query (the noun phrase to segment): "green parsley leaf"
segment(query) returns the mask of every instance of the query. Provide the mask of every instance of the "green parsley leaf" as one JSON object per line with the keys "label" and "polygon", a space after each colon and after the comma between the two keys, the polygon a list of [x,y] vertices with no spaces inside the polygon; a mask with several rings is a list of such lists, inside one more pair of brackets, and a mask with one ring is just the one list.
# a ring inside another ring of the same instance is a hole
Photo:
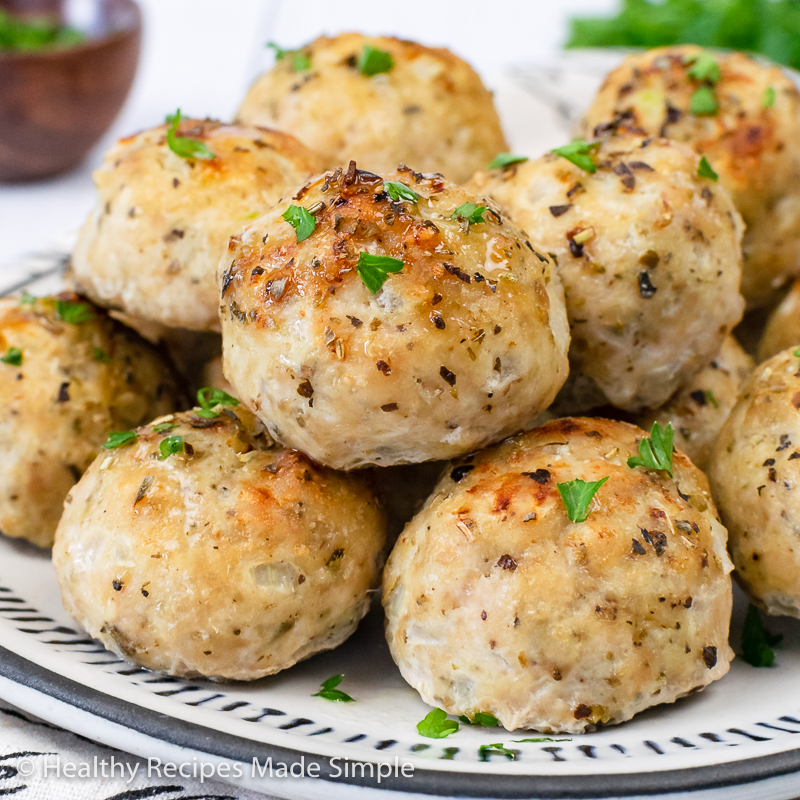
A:
{"label": "green parsley leaf", "polygon": [[466,715],[461,715],[458,717],[460,721],[468,725],[488,727],[495,727],[499,725],[499,720],[493,715],[481,712],[477,712],[471,720]]}
{"label": "green parsley leaf", "polygon": [[23,290],[20,300],[20,305],[31,305],[35,303],[37,299],[36,297],[25,290]]}
{"label": "green parsley leaf", "polygon": [[479,205],[471,202],[466,202],[454,210],[451,216],[452,219],[460,219],[466,221],[469,225],[481,223],[485,222],[483,216],[487,210],[487,206],[483,205]]}
{"label": "green parsley leaf", "polygon": [[697,172],[698,177],[707,178],[717,182],[718,179],[718,174],[713,169],[705,156],[702,156],[700,160]]}
{"label": "green parsley leaf", "polygon": [[158,460],[164,460],[174,454],[185,452],[185,444],[182,436],[171,436],[164,438],[160,443]]}
{"label": "green parsley leaf", "polygon": [[173,429],[179,426],[178,424],[173,422],[164,422],[153,426],[153,431],[157,433],[162,433]]}
{"label": "green parsley leaf", "polygon": [[419,199],[419,195],[403,183],[389,181],[385,181],[383,186],[384,190],[392,200],[397,201],[405,200],[411,202],[417,202]]}
{"label": "green parsley leaf", "polygon": [[93,360],[100,363],[107,363],[111,360],[109,355],[105,351],[98,347],[93,347],[92,356]]}
{"label": "green parsley leaf", "polygon": [[498,169],[505,169],[510,166],[528,161],[529,159],[527,156],[517,155],[510,153],[500,153],[488,164],[487,169],[491,170]]}
{"label": "green parsley leaf", "polygon": [[420,735],[428,738],[439,739],[444,738],[458,731],[459,729],[459,723],[454,720],[448,719],[447,713],[442,708],[437,708],[432,710],[426,715],[424,719],[417,724],[417,730]]}
{"label": "green parsley leaf", "polygon": [[537,737],[533,738],[527,738],[511,741],[518,743],[532,743],[555,742],[569,742],[573,740],[570,738],[563,738],[557,739],[550,737]]}
{"label": "green parsley leaf", "polygon": [[649,437],[643,437],[639,442],[638,450],[640,455],[627,458],[627,467],[634,468],[641,466],[649,469],[666,471],[671,478],[673,474],[673,467],[672,463],[674,431],[670,422],[664,429],[657,421],[653,423]]}
{"label": "green parsley leaf", "polygon": [[714,57],[709,53],[703,52],[700,55],[684,57],[684,64],[691,65],[687,71],[688,75],[695,80],[699,82],[706,82],[713,85],[720,81],[720,68],[718,63]]}
{"label": "green parsley leaf", "polygon": [[181,121],[181,112],[178,108],[175,115],[168,115],[166,121],[171,124],[166,135],[167,143],[170,150],[177,155],[186,159],[213,160],[216,156],[205,143],[191,138],[175,136]]}
{"label": "green parsley leaf", "polygon": [[239,401],[222,390],[211,387],[204,387],[197,391],[197,400],[201,410],[197,410],[197,415],[209,419],[218,417],[221,413],[215,408],[221,405],[228,405],[235,406],[239,405]]}
{"label": "green parsley leaf", "polygon": [[72,27],[55,24],[50,16],[30,16],[22,17],[0,10],[0,50],[35,51],[46,49],[62,48],[80,43],[86,40],[86,35],[77,29]]}
{"label": "green parsley leaf", "polygon": [[390,53],[373,47],[371,45],[365,44],[361,53],[358,59],[357,66],[362,75],[366,76],[370,76],[391,71],[394,65],[394,59]]}
{"label": "green parsley leaf", "polygon": [[707,402],[710,402],[716,409],[720,408],[719,404],[712,390],[704,390],[703,392]]}
{"label": "green parsley leaf", "polygon": [[14,366],[20,366],[22,363],[23,356],[21,348],[15,347],[10,347],[6,354],[0,358],[0,362]]}
{"label": "green parsley leaf", "polygon": [[107,441],[101,446],[105,449],[117,449],[133,443],[138,439],[138,434],[134,430],[109,433]]}
{"label": "green parsley leaf", "polygon": [[800,358],[800,348],[798,348],[793,351],[793,355],[796,357]]}
{"label": "green parsley leaf", "polygon": [[311,68],[311,58],[303,49],[291,50],[285,50],[281,48],[276,44],[272,42],[268,42],[266,46],[274,50],[276,61],[280,61],[287,57],[291,59],[292,69],[296,72],[300,72],[305,71]]}
{"label": "green parsley leaf", "polygon": [[594,158],[595,153],[600,146],[600,142],[595,142],[589,143],[582,139],[575,139],[569,144],[552,150],[553,153],[566,159],[582,170],[589,173],[595,173],[597,168]]}
{"label": "green parsley leaf", "polygon": [[318,696],[334,702],[354,702],[353,698],[344,692],[335,688],[340,684],[344,676],[342,673],[331,677],[322,683],[320,691],[311,696],[317,697]]}
{"label": "green parsley leaf", "polygon": [[714,91],[711,87],[703,85],[699,87],[692,95],[690,99],[690,112],[696,116],[715,116],[718,110],[718,105],[716,96]]}
{"label": "green parsley leaf", "polygon": [[56,312],[59,319],[70,324],[80,324],[92,320],[94,316],[92,309],[88,304],[61,300],[56,300]]}
{"label": "green parsley leaf", "polygon": [[755,667],[769,667],[774,664],[775,654],[772,648],[778,645],[782,640],[782,635],[772,635],[764,626],[759,610],[752,603],[748,608],[741,637],[742,654],[745,661]]}
{"label": "green parsley leaf", "polygon": [[480,761],[485,762],[490,760],[490,756],[496,753],[501,754],[509,760],[515,761],[517,753],[515,751],[507,749],[502,743],[495,743],[491,744],[481,745],[479,748],[479,755]]}
{"label": "green parsley leaf", "polygon": [[306,209],[299,206],[292,205],[282,214],[282,218],[288,222],[296,231],[296,239],[298,243],[303,241],[310,237],[314,231],[316,226],[316,221],[313,215]]}
{"label": "green parsley leaf", "polygon": [[581,523],[585,521],[589,515],[588,507],[600,487],[608,480],[608,475],[595,482],[586,482],[579,478],[569,482],[557,483],[557,488],[567,510],[568,517],[572,522]]}
{"label": "green parsley leaf", "polygon": [[776,92],[774,87],[770,86],[764,89],[762,96],[761,103],[762,108],[769,108],[773,106],[775,102],[776,98]]}
{"label": "green parsley leaf", "polygon": [[374,255],[361,251],[357,265],[357,272],[365,286],[374,294],[381,288],[387,279],[389,273],[400,273],[404,267],[404,261],[386,256]]}

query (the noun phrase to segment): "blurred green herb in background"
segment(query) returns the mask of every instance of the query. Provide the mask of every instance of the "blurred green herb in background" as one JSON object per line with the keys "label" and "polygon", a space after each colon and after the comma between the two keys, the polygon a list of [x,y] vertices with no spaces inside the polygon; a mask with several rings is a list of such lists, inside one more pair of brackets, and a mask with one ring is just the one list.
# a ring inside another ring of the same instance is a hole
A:
{"label": "blurred green herb in background", "polygon": [[23,19],[12,16],[4,11],[0,10],[0,50],[15,50],[28,51],[42,49],[48,47],[69,47],[85,41],[85,35],[74,28],[59,25],[49,18],[33,18]]}
{"label": "blurred green herb in background", "polygon": [[684,43],[757,52],[779,63],[800,68],[800,0],[661,0],[622,0],[620,13],[613,17],[572,18],[570,25],[570,37],[565,47],[651,47]]}

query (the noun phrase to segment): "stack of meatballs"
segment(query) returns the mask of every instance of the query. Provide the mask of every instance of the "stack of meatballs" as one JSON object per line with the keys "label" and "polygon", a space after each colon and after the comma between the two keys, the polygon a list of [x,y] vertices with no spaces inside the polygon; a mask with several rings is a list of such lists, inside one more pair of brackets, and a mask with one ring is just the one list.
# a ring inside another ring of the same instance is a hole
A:
{"label": "stack of meatballs", "polygon": [[0,530],[52,550],[66,609],[93,637],[134,663],[174,675],[229,680],[257,680],[342,643],[357,628],[382,580],[388,646],[403,676],[426,702],[457,715],[493,714],[505,728],[581,733],[702,689],[730,669],[731,570],[754,602],[771,614],[800,615],[800,350],[800,287],[791,290],[765,329],[758,368],[732,334],[746,310],[774,307],[800,266],[800,95],[780,69],[741,55],[681,46],[632,55],[607,77],[573,142],[539,158],[509,153],[490,94],[468,64],[448,51],[390,38],[346,34],[278,53],[275,66],[255,81],[232,124],[171,116],[165,124],[119,141],[95,175],[97,202],[81,232],[68,275],[70,290],[52,298],[16,297],[0,301],[0,443]]}

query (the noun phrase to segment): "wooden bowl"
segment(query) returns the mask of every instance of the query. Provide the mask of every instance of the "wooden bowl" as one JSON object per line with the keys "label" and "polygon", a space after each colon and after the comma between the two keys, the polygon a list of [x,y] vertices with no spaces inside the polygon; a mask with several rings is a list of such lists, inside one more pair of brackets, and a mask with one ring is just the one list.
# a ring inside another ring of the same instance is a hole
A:
{"label": "wooden bowl", "polygon": [[[96,0],[98,7],[98,30],[87,32],[88,40],[75,46],[30,52],[0,51],[0,183],[48,177],[64,172],[79,164],[112,124],[128,94],[138,65],[142,24],[141,12],[134,0]],[[0,1],[0,8],[12,5]]]}

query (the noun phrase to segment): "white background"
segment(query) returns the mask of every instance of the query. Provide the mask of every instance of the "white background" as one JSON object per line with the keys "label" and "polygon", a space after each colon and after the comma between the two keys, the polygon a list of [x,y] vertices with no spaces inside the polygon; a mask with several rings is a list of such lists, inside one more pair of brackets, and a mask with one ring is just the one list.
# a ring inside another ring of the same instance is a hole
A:
{"label": "white background", "polygon": [[[366,33],[398,35],[434,45],[446,45],[470,62],[491,87],[509,66],[551,60],[567,36],[568,18],[575,14],[608,13],[618,6],[617,0],[401,0],[237,0],[139,0],[145,15],[144,43],[138,74],[128,102],[108,134],[78,170],[57,179],[30,184],[0,186],[0,268],[17,256],[40,248],[80,225],[93,201],[91,172],[110,143],[118,137],[159,123],[178,106],[188,115],[231,118],[253,77],[272,61],[263,43],[270,39],[286,47],[298,46],[320,34],[356,30]],[[507,99],[501,113],[514,113],[514,102]]]}

